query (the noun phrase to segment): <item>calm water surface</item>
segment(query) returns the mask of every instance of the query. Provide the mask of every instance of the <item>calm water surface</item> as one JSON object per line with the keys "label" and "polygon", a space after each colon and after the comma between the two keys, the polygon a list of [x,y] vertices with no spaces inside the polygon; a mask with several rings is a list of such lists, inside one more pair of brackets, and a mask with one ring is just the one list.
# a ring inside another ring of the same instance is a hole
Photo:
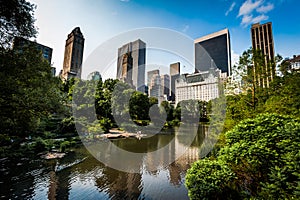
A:
{"label": "calm water surface", "polygon": [[[116,170],[106,166],[93,157],[84,147],[77,148],[59,161],[60,165],[71,163],[78,159],[86,158],[83,162],[57,172],[53,171],[58,160],[52,160],[48,161],[40,159],[34,160],[29,160],[25,158],[21,158],[17,161],[12,161],[1,159],[0,164],[1,175],[0,186],[0,198],[3,199],[188,199],[187,190],[184,185],[186,171],[190,166],[190,164],[199,159],[199,149],[205,136],[206,127],[202,126],[198,128],[197,135],[192,144],[188,146],[185,154],[167,166],[161,165],[157,166],[157,170],[151,172],[141,159],[140,165],[140,173],[129,173]],[[152,137],[140,139],[121,139],[113,140],[113,143],[124,149],[136,152],[145,152],[154,150],[168,144],[173,138],[175,142],[171,146],[170,153],[160,157],[161,161],[171,161],[174,157],[174,153],[185,144],[184,140],[184,136],[179,133],[177,129],[168,129]],[[189,131],[194,131],[195,127]]]}

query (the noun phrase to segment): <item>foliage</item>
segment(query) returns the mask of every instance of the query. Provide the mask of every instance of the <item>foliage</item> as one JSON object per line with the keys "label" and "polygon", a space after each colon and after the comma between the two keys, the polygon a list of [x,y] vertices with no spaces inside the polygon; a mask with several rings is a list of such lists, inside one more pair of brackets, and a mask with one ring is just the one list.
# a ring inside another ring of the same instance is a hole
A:
{"label": "foliage", "polygon": [[271,85],[270,90],[270,98],[266,100],[266,102],[264,106],[264,109],[268,112],[276,112],[276,113],[292,115],[296,117],[300,117],[300,100],[299,102],[300,94],[299,86],[300,80],[300,73],[296,71],[291,71],[293,72],[289,73],[282,77],[276,77],[276,78]]}
{"label": "foliage", "polygon": [[35,20],[33,14],[35,7],[34,5],[30,3],[25,0],[11,0],[7,1],[5,0],[1,0],[0,7],[0,42],[1,48],[6,49],[11,46],[12,42],[15,37],[22,37],[28,39],[35,36],[37,32],[34,26],[34,22]]}
{"label": "foliage", "polygon": [[129,103],[129,111],[130,115],[133,120],[142,120],[149,119],[148,112],[149,114],[149,101],[148,96],[141,92],[137,91],[135,91],[131,96]]}
{"label": "foliage", "polygon": [[105,133],[109,132],[110,128],[112,128],[112,123],[110,119],[108,118],[101,118],[103,119],[99,120],[99,123],[101,128],[104,132]]}
{"label": "foliage", "polygon": [[44,59],[42,57],[41,53],[33,47],[23,48],[22,52],[15,50],[0,51],[0,107],[1,111],[0,116],[0,125],[2,129],[2,133],[13,135],[23,136],[35,131],[39,123],[40,118],[49,116],[50,114],[60,112],[63,110],[62,103],[62,95],[59,89],[60,80],[52,76],[49,63]]}
{"label": "foliage", "polygon": [[227,164],[221,161],[217,160],[211,160],[207,159],[200,160],[194,163],[187,173],[186,178],[186,182],[185,184],[188,189],[188,194],[190,199],[217,199],[221,197],[224,199],[228,198],[229,199],[235,196],[234,192],[236,192],[230,187],[230,183],[236,179],[236,175]]}
{"label": "foliage", "polygon": [[[299,194],[300,168],[299,164],[300,160],[300,148],[299,144],[300,140],[300,120],[293,119],[293,117],[274,114],[262,114],[253,119],[246,119],[225,134],[225,145],[218,151],[216,160],[211,161],[207,159],[198,161],[187,174],[187,186],[189,190],[189,194],[191,198],[205,196],[217,198],[230,198],[236,195],[238,190],[239,198],[248,198],[252,197],[260,199],[296,199],[300,197]],[[213,165],[219,165],[214,172],[209,171]],[[223,195],[217,191],[224,191],[224,187],[228,196]],[[224,180],[224,175],[226,172],[229,179]],[[202,176],[208,176],[203,179]],[[220,179],[222,183],[218,184]],[[218,194],[217,197],[212,195]]]}

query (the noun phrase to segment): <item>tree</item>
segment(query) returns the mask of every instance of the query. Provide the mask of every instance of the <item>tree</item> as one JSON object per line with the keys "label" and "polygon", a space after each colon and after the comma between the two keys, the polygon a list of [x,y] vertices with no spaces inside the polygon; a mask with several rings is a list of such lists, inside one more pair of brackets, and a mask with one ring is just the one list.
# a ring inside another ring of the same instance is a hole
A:
{"label": "tree", "polygon": [[131,118],[135,120],[145,120],[149,119],[149,101],[148,96],[141,92],[137,91],[135,91],[131,96],[129,103],[129,110]]}
{"label": "tree", "polygon": [[189,191],[189,195],[192,199],[212,197],[216,199],[247,199],[251,198],[260,199],[299,199],[300,195],[299,180],[300,182],[300,167],[298,163],[300,162],[300,147],[299,145],[300,139],[299,135],[300,131],[300,120],[292,117],[275,114],[262,114],[253,119],[247,119],[241,122],[225,134],[225,144],[219,151],[215,160],[206,159],[197,161],[188,172],[186,178],[186,185]]}
{"label": "tree", "polygon": [[36,36],[37,32],[34,26],[34,22],[35,20],[33,14],[35,7],[34,5],[30,3],[25,0],[11,0],[7,1],[5,0],[1,0],[0,3],[0,44],[2,49],[5,49],[11,46],[12,42],[15,37],[22,37],[28,39]]}
{"label": "tree", "polygon": [[22,52],[14,50],[6,50],[0,52],[0,110],[0,124],[2,133],[22,136],[27,135],[35,131],[39,123],[39,119],[46,117],[51,114],[63,111],[62,104],[62,94],[59,88],[60,82],[58,78],[52,76],[50,64],[44,59],[39,51],[34,47],[23,48]]}

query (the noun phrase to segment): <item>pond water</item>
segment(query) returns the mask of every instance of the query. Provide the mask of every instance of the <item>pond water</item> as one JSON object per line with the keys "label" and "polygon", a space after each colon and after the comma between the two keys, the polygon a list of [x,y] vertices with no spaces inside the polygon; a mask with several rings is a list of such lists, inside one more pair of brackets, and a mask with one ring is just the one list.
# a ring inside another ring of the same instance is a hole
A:
{"label": "pond water", "polygon": [[[156,163],[155,170],[150,170],[150,167],[143,163],[151,163],[151,158],[145,161],[144,157],[139,164],[141,170],[137,173],[132,173],[120,171],[109,167],[96,159],[82,146],[67,154],[67,156],[59,160],[41,160],[43,159],[29,160],[24,158],[16,161],[12,161],[1,159],[0,164],[1,173],[0,188],[0,198],[3,199],[182,199],[188,199],[188,192],[184,185],[186,172],[192,163],[200,158],[199,149],[203,141],[207,127],[205,126],[196,127],[197,134],[191,145],[185,146],[184,137],[176,128],[165,130],[160,133],[148,138],[143,138],[139,140],[135,138],[125,139],[118,139],[111,141],[116,145],[127,150],[137,152],[142,152],[153,151],[164,146],[173,141],[169,153],[165,154],[159,158],[162,162]],[[55,167],[58,161],[61,166],[66,166],[78,159],[86,158],[82,162],[55,172]],[[175,151],[186,146],[186,152],[180,157],[173,162]],[[190,131],[194,131],[195,127],[191,127]],[[162,163],[170,163],[170,164],[165,165]]]}

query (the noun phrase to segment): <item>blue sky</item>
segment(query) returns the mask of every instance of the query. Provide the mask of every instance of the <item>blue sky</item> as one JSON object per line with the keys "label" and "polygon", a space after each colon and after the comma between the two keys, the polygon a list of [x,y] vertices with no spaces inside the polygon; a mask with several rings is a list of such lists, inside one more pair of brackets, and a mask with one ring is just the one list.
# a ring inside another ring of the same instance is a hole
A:
{"label": "blue sky", "polygon": [[251,46],[250,35],[250,28],[252,23],[259,22],[266,22],[271,21],[273,24],[273,35],[275,43],[275,51],[284,57],[290,57],[295,54],[300,54],[300,17],[299,13],[300,1],[296,0],[216,0],[204,1],[146,0],[64,0],[53,0],[49,1],[41,0],[31,0],[37,7],[35,14],[36,22],[39,32],[37,42],[44,44],[53,48],[53,56],[52,61],[58,72],[62,68],[65,42],[68,33],[76,26],[80,26],[86,40],[85,42],[84,59],[99,45],[110,38],[123,32],[137,28],[150,27],[157,27],[166,28],[181,32],[194,39],[198,38],[225,28],[229,29],[231,36],[231,41],[232,59],[235,61],[242,52]]}

